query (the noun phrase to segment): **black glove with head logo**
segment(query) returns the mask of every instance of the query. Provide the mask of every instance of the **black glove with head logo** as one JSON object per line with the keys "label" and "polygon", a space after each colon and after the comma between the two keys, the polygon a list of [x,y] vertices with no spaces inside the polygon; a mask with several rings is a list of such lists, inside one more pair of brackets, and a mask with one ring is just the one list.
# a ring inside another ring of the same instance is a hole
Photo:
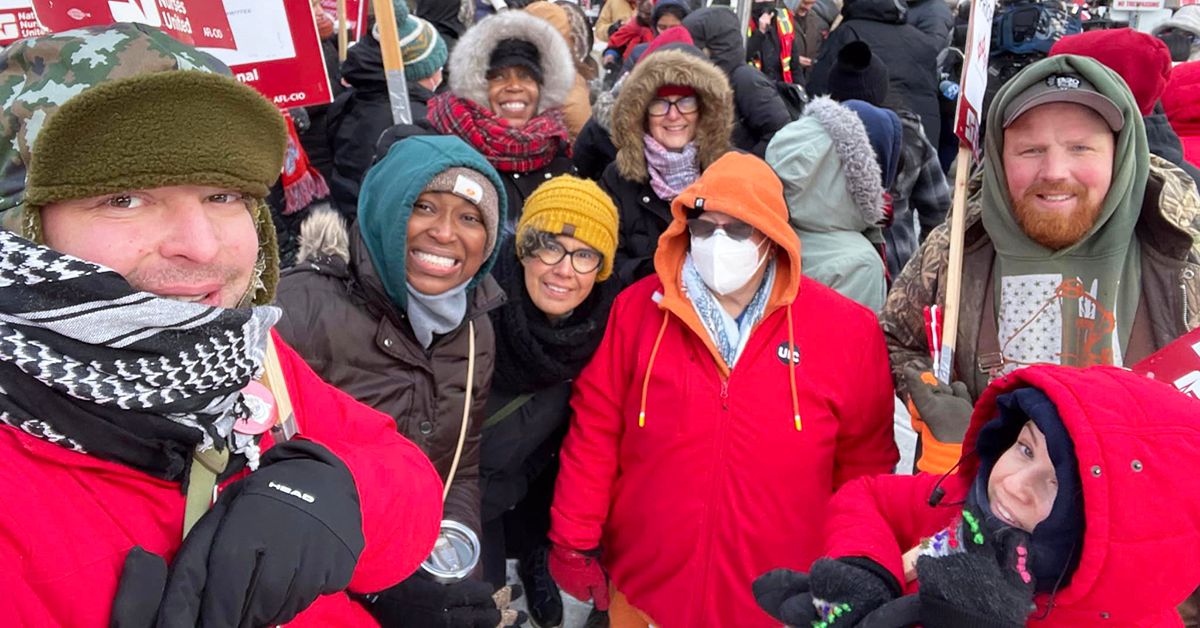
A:
{"label": "black glove with head logo", "polygon": [[[319,597],[346,589],[364,546],[359,498],[353,477],[344,463],[321,445],[307,441],[291,441],[274,446],[263,455],[260,469],[227,487],[210,510],[194,525],[166,573],[141,548],[134,548],[127,558],[110,623],[121,628],[146,628],[151,625],[188,627],[257,627],[287,623]],[[146,613],[130,614],[138,608],[154,607],[158,591],[161,596],[156,620]]]}

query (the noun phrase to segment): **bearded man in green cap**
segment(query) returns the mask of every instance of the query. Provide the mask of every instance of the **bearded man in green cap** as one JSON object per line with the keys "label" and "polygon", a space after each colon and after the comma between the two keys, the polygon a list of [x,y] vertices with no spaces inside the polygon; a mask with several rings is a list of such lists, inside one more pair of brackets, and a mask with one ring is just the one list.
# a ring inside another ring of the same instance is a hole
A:
{"label": "bearded man in green cap", "polygon": [[1145,129],[1138,106],[1126,83],[1114,72],[1093,59],[1062,54],[1029,66],[1000,89],[988,112],[982,173],[971,180],[968,191],[960,314],[951,385],[930,385],[932,364],[923,316],[926,306],[945,305],[949,248],[949,224],[935,230],[896,280],[881,316],[897,390],[911,399],[915,426],[921,434],[919,469],[942,474],[958,460],[974,401],[991,380],[1029,364],[1048,363],[1084,367],[1097,364],[1132,365],[1200,324],[1200,253],[1193,224],[1200,210],[1196,186],[1184,171],[1149,153]]}
{"label": "bearded man in green cap", "polygon": [[272,330],[281,313],[271,304],[279,278],[274,229],[263,198],[280,173],[286,145],[285,122],[276,108],[216,60],[143,25],[121,24],[76,30],[17,42],[0,52],[0,213],[7,230],[0,230],[0,492],[7,502],[0,513],[0,610],[5,625],[146,628],[153,626],[377,626],[352,595],[389,588],[417,569],[436,541],[441,511],[441,482],[427,457],[395,431],[393,421],[323,382]]}

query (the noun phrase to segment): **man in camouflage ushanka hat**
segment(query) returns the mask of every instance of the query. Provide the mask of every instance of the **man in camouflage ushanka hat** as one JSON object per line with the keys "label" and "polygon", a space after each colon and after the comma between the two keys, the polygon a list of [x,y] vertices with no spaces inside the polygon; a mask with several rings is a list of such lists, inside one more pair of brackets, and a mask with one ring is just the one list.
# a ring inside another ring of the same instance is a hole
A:
{"label": "man in camouflage ushanka hat", "polygon": [[[429,460],[395,431],[394,422],[322,382],[272,330],[281,313],[270,304],[279,277],[274,232],[263,198],[281,170],[286,142],[285,122],[270,101],[234,80],[224,64],[144,25],[120,24],[76,30],[18,42],[0,52],[0,205],[6,230],[0,230],[0,491],[7,503],[0,516],[0,610],[6,625],[147,628],[154,625],[225,626],[376,626],[376,622],[346,592],[365,594],[389,588],[413,572],[433,547],[441,515],[441,482]],[[277,414],[289,418],[284,401],[291,401],[289,430],[270,430]]]}

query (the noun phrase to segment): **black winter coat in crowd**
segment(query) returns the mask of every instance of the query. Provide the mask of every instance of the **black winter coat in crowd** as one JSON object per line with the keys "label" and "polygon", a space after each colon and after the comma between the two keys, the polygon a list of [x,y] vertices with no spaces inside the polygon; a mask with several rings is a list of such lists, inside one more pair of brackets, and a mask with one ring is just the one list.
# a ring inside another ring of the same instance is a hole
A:
{"label": "black winter coat in crowd", "polygon": [[[590,295],[565,319],[553,323],[532,302],[524,284],[524,268],[518,258],[511,238],[502,247],[492,274],[509,298],[505,305],[489,313],[497,340],[495,370],[484,416],[498,419],[482,431],[480,459],[480,481],[485,542],[483,572],[485,579],[503,586],[506,554],[522,555],[546,542],[553,488],[553,476],[557,469],[557,454],[569,425],[572,382],[595,352],[605,332],[609,310],[621,287],[615,277],[596,283]],[[514,514],[520,521],[519,529],[503,529]],[[511,404],[516,408],[501,418],[496,415]]]}
{"label": "black winter coat in crowd", "polygon": [[[392,112],[387,90],[379,41],[368,34],[347,51],[347,58],[342,67],[342,77],[351,86],[337,98],[329,108],[326,121],[328,142],[333,152],[333,175],[328,182],[335,207],[349,222],[356,216],[358,195],[363,178],[375,160],[376,143],[386,129],[393,125]],[[434,96],[433,92],[414,81],[408,81],[410,110],[415,124],[428,126],[426,103]]]}
{"label": "black winter coat in crowd", "polygon": [[955,22],[954,16],[945,0],[908,0],[908,12],[906,22],[929,36],[939,51],[949,46],[951,41],[951,35]]}
{"label": "black winter coat in crowd", "polygon": [[1200,186],[1200,168],[1185,160],[1182,142],[1170,123],[1160,102],[1156,106],[1152,114],[1143,117],[1148,141],[1149,152],[1175,164],[1185,171]]}
{"label": "black winter coat in crowd", "polygon": [[767,144],[777,131],[793,120],[774,82],[760,71],[746,63],[746,54],[736,14],[725,7],[708,7],[690,13],[683,21],[683,25],[689,32],[696,47],[703,50],[707,47],[711,61],[726,73],[733,91],[734,105],[734,126],[731,144],[740,149],[764,158]]}
{"label": "black winter coat in crowd", "polygon": [[611,138],[612,128],[612,110],[623,82],[619,82],[609,90],[601,92],[592,106],[592,115],[578,136],[573,147],[572,160],[579,175],[597,181],[609,165],[615,161],[618,151]]}
{"label": "black winter coat in crowd", "polygon": [[906,0],[847,0],[842,12],[845,19],[839,27],[831,33],[809,78],[808,90],[811,95],[828,94],[828,78],[842,47],[851,42],[860,40],[868,43],[874,54],[886,62],[889,73],[890,94],[903,100],[906,107],[920,116],[927,137],[932,145],[937,146],[941,129],[938,96],[938,48],[931,37],[906,21],[908,9]]}
{"label": "black winter coat in crowd", "polygon": [[694,142],[701,171],[729,150],[733,116],[733,99],[728,80],[722,71],[707,60],[685,50],[663,48],[642,60],[623,83],[612,112],[612,139],[618,150],[616,160],[605,169],[599,183],[612,197],[620,214],[620,231],[613,265],[617,278],[625,287],[654,272],[653,259],[660,236],[671,222],[670,203],[658,197],[651,184],[645,153],[645,111],[651,101],[663,85],[687,85],[696,91],[701,103]]}

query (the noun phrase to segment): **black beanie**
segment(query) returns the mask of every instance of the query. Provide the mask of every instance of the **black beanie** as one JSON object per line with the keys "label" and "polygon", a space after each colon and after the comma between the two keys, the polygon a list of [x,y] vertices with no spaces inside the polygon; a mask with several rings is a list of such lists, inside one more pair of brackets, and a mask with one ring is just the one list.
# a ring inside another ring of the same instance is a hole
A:
{"label": "black beanie", "polygon": [[539,85],[543,83],[543,74],[540,61],[540,54],[536,45],[524,39],[510,38],[501,40],[497,43],[490,56],[488,66],[489,72],[509,67],[518,66],[528,68]]}
{"label": "black beanie", "polygon": [[854,41],[845,45],[838,53],[836,62],[831,70],[828,80],[829,95],[836,101],[861,100],[878,107],[883,107],[888,95],[889,81],[889,73],[883,61],[873,54],[869,46],[861,41]]}

